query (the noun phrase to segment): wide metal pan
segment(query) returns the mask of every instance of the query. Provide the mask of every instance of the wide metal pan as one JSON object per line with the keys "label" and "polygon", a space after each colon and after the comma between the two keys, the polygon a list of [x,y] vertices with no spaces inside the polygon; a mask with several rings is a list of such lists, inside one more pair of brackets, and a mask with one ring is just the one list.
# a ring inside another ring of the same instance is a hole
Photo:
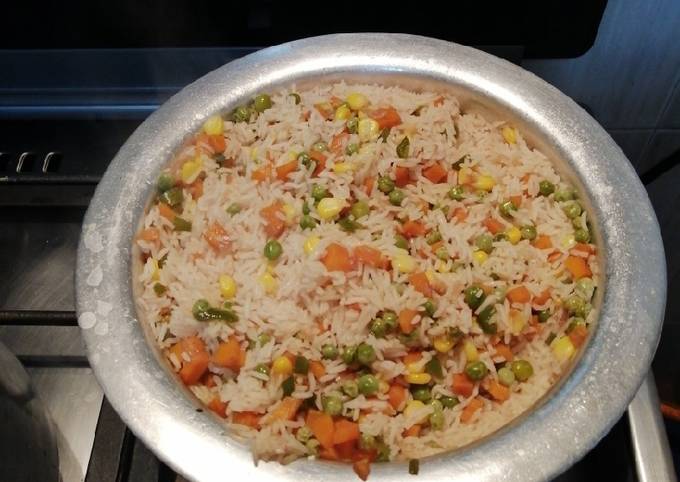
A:
{"label": "wide metal pan", "polygon": [[[581,190],[594,225],[594,232],[602,257],[604,281],[598,295],[599,319],[589,342],[567,376],[529,412],[495,434],[463,449],[425,459],[418,480],[526,481],[547,479],[565,470],[598,442],[625,410],[647,372],[659,338],[665,301],[665,261],[658,225],[646,193],[626,157],[599,124],[569,98],[535,76],[514,65],[474,49],[437,40],[407,35],[345,34],[306,39],[266,49],[221,67],[182,90],[152,115],[133,134],[112,161],[95,194],[84,221],[77,266],[77,309],[91,365],[111,404],[137,436],[164,461],[187,478],[203,481],[244,480],[339,481],[353,478],[349,466],[333,463],[301,460],[285,466],[275,463],[261,463],[256,467],[246,445],[228,436],[226,427],[199,407],[170,373],[156,349],[147,342],[143,325],[139,322],[133,298],[133,238],[160,170],[183,141],[212,113],[229,110],[254,94],[293,84],[300,85],[343,80],[349,83],[359,81],[454,92],[461,99],[463,110],[480,110],[492,118],[506,119],[517,125],[531,142],[557,163],[559,170]],[[375,464],[370,478],[374,481],[410,479],[405,463]]]}

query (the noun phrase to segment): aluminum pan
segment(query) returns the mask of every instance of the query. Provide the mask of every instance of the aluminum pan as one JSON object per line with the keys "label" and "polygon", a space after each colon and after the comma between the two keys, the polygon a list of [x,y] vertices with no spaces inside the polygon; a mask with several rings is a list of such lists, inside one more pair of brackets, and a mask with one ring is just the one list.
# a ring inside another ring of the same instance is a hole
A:
{"label": "aluminum pan", "polygon": [[[219,68],[181,91],[144,122],[119,151],[98,187],[85,219],[79,249],[76,282],[78,315],[91,364],[111,404],[137,436],[163,460],[187,478],[204,481],[233,479],[240,480],[341,481],[352,477],[349,466],[324,462],[298,461],[292,464],[261,463],[256,468],[246,446],[224,434],[224,427],[210,415],[196,411],[196,406],[158,361],[158,353],[147,344],[136,314],[131,285],[131,244],[137,225],[154,186],[155,178],[173,152],[211,113],[232,107],[253,94],[292,83],[364,80],[397,84],[413,88],[449,89],[462,97],[466,108],[481,108],[489,115],[512,119],[537,147],[556,160],[561,171],[581,187],[596,225],[596,234],[604,259],[604,286],[598,327],[571,373],[535,410],[487,439],[461,450],[427,459],[421,466],[419,480],[512,480],[520,481],[549,479],[569,467],[595,445],[625,410],[647,372],[659,338],[665,302],[665,261],[658,225],[646,193],[627,159],[605,131],[583,110],[556,89],[517,66],[471,48],[417,36],[377,34],[341,34],[302,40],[263,50]],[[405,463],[374,464],[370,480],[411,480]]]}

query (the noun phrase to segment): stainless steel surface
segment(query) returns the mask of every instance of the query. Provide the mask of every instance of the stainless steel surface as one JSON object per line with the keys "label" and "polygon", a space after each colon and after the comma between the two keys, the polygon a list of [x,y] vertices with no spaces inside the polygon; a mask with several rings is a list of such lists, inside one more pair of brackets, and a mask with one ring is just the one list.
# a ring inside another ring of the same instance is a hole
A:
{"label": "stainless steel surface", "polygon": [[2,428],[0,434],[0,480],[22,482],[29,482],[37,480],[48,482],[57,482],[59,478],[58,464],[59,456],[55,431],[51,420],[41,401],[36,395],[28,375],[18,360],[4,345],[0,342],[0,414],[0,424]]}
{"label": "stainless steel surface", "polygon": [[71,326],[2,326],[0,330],[0,342],[4,343],[16,356],[64,357],[85,357],[85,348],[78,328]]}
{"label": "stainless steel surface", "polygon": [[47,408],[54,422],[59,450],[59,472],[63,482],[82,482],[86,474],[95,434],[95,430],[103,398],[103,393],[90,368],[65,368],[47,367],[45,368],[29,368],[29,373],[37,393]]}
{"label": "stainless steel surface", "polygon": [[628,409],[628,418],[630,426],[632,442],[638,478],[639,482],[672,482],[676,480],[672,457],[669,448],[665,428],[659,408],[659,402],[653,376],[651,372],[643,383]]}
{"label": "stainless steel surface", "polygon": [[[230,108],[254,93],[293,83],[362,80],[453,91],[462,99],[464,108],[480,108],[510,120],[526,132],[530,140],[558,163],[561,170],[582,188],[595,221],[595,228],[604,258],[605,280],[599,324],[572,373],[529,414],[478,444],[456,452],[430,458],[422,463],[419,480],[544,480],[564,470],[589,451],[621,415],[646,374],[659,337],[665,297],[665,266],[658,226],[645,192],[628,161],[604,130],[577,105],[554,88],[519,67],[469,48],[417,36],[361,34],[325,36],[270,48],[220,68],[184,89],[153,114],[128,140],[110,166],[98,188],[85,220],[79,250],[76,280],[77,307],[90,362],[111,403],[131,429],[163,460],[185,476],[198,480],[222,480],[225,473],[240,480],[344,480],[351,476],[349,467],[303,460],[286,466],[261,462],[256,468],[245,445],[225,435],[225,427],[205,413],[197,413],[195,404],[159,362],[158,354],[147,344],[133,305],[131,280],[131,241],[159,170],[185,137],[213,112]],[[410,480],[405,463],[376,464],[371,480]],[[116,307],[115,311],[100,313],[97,308],[101,302]]]}

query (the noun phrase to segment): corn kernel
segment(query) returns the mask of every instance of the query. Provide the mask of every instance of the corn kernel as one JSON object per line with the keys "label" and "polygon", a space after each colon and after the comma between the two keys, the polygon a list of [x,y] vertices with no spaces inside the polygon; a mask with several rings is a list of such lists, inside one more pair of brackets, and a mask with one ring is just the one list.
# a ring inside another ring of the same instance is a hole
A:
{"label": "corn kernel", "polygon": [[368,101],[367,97],[360,93],[353,92],[348,95],[346,100],[349,107],[353,110],[359,110],[363,108],[368,105]]}
{"label": "corn kernel", "polygon": [[479,250],[473,252],[473,259],[480,265],[484,264],[488,259],[489,255],[486,252]]}
{"label": "corn kernel", "polygon": [[[426,406],[423,402],[419,400],[412,400],[407,403],[405,408],[403,412],[405,416],[409,417],[415,413],[422,410]],[[427,419],[428,415],[426,415],[421,419],[416,423],[424,423]]]}
{"label": "corn kernel", "polygon": [[290,161],[297,159],[300,153],[295,151],[292,151],[292,150],[288,152],[288,157]]}
{"label": "corn kernel", "polygon": [[339,214],[346,205],[345,199],[331,198],[324,198],[318,203],[317,207],[317,211],[320,217],[325,220],[329,220],[333,218]]}
{"label": "corn kernel", "polygon": [[480,175],[474,182],[473,184],[476,189],[486,191],[488,192],[492,190],[495,184],[494,178],[488,175]]}
{"label": "corn kernel", "polygon": [[573,248],[576,244],[575,236],[572,234],[564,236],[564,237],[561,242],[562,247],[566,250]]}
{"label": "corn kernel", "polygon": [[502,135],[505,141],[509,144],[515,144],[516,142],[516,130],[509,126],[505,126],[502,130]]}
{"label": "corn kernel", "polygon": [[441,260],[437,260],[435,264],[435,269],[440,273],[446,273],[450,272],[450,268],[449,263],[446,262]]}
{"label": "corn kernel", "polygon": [[400,251],[392,260],[392,264],[393,268],[402,273],[409,273],[413,272],[416,268],[416,262],[414,258],[408,254],[407,250],[398,250]]}
{"label": "corn kernel", "polygon": [[275,263],[273,261],[269,261],[271,262],[268,262],[265,268],[266,273],[268,273],[273,276],[275,274],[275,270],[274,267]]}
{"label": "corn kernel", "polygon": [[183,164],[181,170],[181,178],[184,183],[189,184],[193,183],[199,175],[202,169],[202,162],[198,156],[194,160],[188,161]]}
{"label": "corn kernel", "polygon": [[258,149],[257,147],[253,147],[250,151],[250,159],[254,161],[258,159]]}
{"label": "corn kernel", "polygon": [[219,282],[220,292],[222,296],[227,299],[231,298],[235,295],[236,291],[236,284],[234,279],[228,275],[224,274],[219,276]]}
{"label": "corn kernel", "polygon": [[522,331],[526,325],[527,321],[525,315],[521,312],[517,310],[510,310],[510,320],[511,330],[514,335],[519,335]]}
{"label": "corn kernel", "polygon": [[436,279],[435,280],[435,275],[433,270],[431,269],[429,269],[424,272],[429,283],[434,283]]}
{"label": "corn kernel", "polygon": [[349,107],[347,105],[343,104],[336,109],[334,117],[335,120],[347,120],[351,116],[351,112]]}
{"label": "corn kernel", "polygon": [[431,381],[432,377],[429,373],[417,373],[415,374],[408,374],[404,377],[407,382],[411,384],[415,384],[422,385],[427,384]]}
{"label": "corn kernel", "polygon": [[461,167],[458,173],[458,184],[462,185],[471,184],[474,182],[474,173],[471,168],[465,167]]}
{"label": "corn kernel", "polygon": [[158,281],[160,277],[160,275],[158,263],[156,259],[154,258],[149,258],[149,262],[151,266],[151,279],[154,281]]}
{"label": "corn kernel", "polygon": [[291,361],[288,357],[284,356],[279,356],[273,361],[272,366],[272,372],[276,374],[283,375],[288,375],[292,374],[293,370],[293,365]]}
{"label": "corn kernel", "polygon": [[409,363],[405,365],[406,371],[410,374],[416,374],[423,373],[424,371],[424,366],[422,363],[418,362],[412,362],[414,363]]}
{"label": "corn kernel", "polygon": [[379,131],[380,131],[378,122],[373,119],[369,118],[365,118],[360,120],[358,124],[358,128],[357,132],[361,141],[367,141],[376,139],[379,135]]}
{"label": "corn kernel", "polygon": [[435,337],[433,343],[435,350],[441,353],[445,353],[449,351],[453,348],[454,343],[452,338],[446,335],[442,335]]}
{"label": "corn kernel", "polygon": [[291,204],[285,203],[287,204],[283,204],[282,209],[286,219],[286,223],[290,225],[293,221],[295,216],[295,209]]}
{"label": "corn kernel", "polygon": [[476,346],[470,340],[466,340],[463,345],[463,348],[468,362],[477,361],[479,358],[479,354]]}
{"label": "corn kernel", "polygon": [[339,162],[334,164],[333,169],[334,172],[340,174],[353,171],[355,167],[354,163],[348,162]]}
{"label": "corn kernel", "polygon": [[306,240],[303,245],[304,252],[308,255],[312,254],[316,248],[320,241],[320,238],[316,236],[311,236],[306,239]]}
{"label": "corn kernel", "polygon": [[266,293],[271,294],[275,293],[278,287],[278,283],[276,279],[270,273],[266,272],[259,276],[259,282],[262,287]]}
{"label": "corn kernel", "polygon": [[517,227],[513,226],[508,229],[507,229],[505,233],[507,237],[509,242],[514,245],[518,243],[521,239],[521,232]]}
{"label": "corn kernel", "polygon": [[223,121],[220,115],[215,115],[210,117],[204,122],[203,127],[204,132],[209,135],[215,135],[222,134],[223,130]]}
{"label": "corn kernel", "polygon": [[390,387],[389,383],[383,380],[379,380],[379,387],[378,389],[379,393],[386,393],[389,391]]}
{"label": "corn kernel", "polygon": [[551,348],[556,359],[560,362],[564,362],[568,360],[573,356],[575,352],[575,348],[569,336],[563,336],[556,339],[551,343]]}

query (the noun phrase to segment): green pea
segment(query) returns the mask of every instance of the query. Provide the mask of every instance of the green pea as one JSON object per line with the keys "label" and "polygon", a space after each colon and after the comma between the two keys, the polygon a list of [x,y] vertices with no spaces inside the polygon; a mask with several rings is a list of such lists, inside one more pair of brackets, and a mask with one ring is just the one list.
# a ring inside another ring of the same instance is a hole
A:
{"label": "green pea", "polygon": [[312,147],[312,150],[319,152],[327,151],[328,147],[326,143],[322,141],[317,141],[319,142],[314,143]]}
{"label": "green pea", "polygon": [[526,360],[519,359],[514,361],[510,363],[510,369],[513,373],[518,381],[523,382],[527,380],[532,376],[533,372],[533,368],[531,364]]}
{"label": "green pea", "polygon": [[264,346],[265,345],[271,341],[271,337],[270,335],[266,333],[261,333],[263,334],[258,335],[257,340],[260,346]]}
{"label": "green pea", "polygon": [[338,354],[338,348],[334,345],[328,344],[324,344],[321,349],[322,357],[325,359],[333,360],[337,358]]}
{"label": "green pea", "polygon": [[395,312],[391,311],[385,311],[382,316],[382,319],[385,325],[386,331],[390,331],[394,329],[397,324],[398,318]]}
{"label": "green pea", "polygon": [[295,359],[294,366],[294,371],[295,373],[304,375],[308,373],[309,369],[309,360],[303,356],[298,355]]}
{"label": "green pea", "polygon": [[329,196],[328,190],[324,186],[318,185],[314,185],[312,188],[311,195],[313,199],[317,202],[318,202],[325,198]]}
{"label": "green pea", "polygon": [[242,122],[248,122],[251,115],[251,111],[248,106],[243,105],[237,107],[232,114],[232,120],[237,123]]}
{"label": "green pea", "polygon": [[354,362],[356,354],[357,348],[356,346],[346,346],[343,350],[341,357],[344,363],[348,365]]}
{"label": "green pea", "polygon": [[372,346],[365,343],[361,343],[357,348],[356,354],[356,358],[359,363],[363,365],[370,365],[376,358],[375,350]]}
{"label": "green pea", "polygon": [[356,133],[358,129],[358,119],[355,117],[351,117],[353,118],[348,119],[346,123],[346,127],[349,133]]}
{"label": "green pea", "polygon": [[175,216],[173,220],[174,230],[177,231],[182,231],[187,232],[192,230],[192,224],[190,221],[186,220],[185,219],[178,216]]}
{"label": "green pea", "polygon": [[426,363],[425,368],[425,372],[438,379],[443,377],[444,375],[440,360],[435,356]]}
{"label": "green pea", "polygon": [[434,230],[429,233],[428,234],[425,239],[427,244],[431,245],[438,242],[442,240],[442,236],[440,232],[438,230]]}
{"label": "green pea", "polygon": [[396,148],[396,152],[398,157],[401,158],[406,158],[409,156],[410,142],[409,138],[406,135],[400,142]]}
{"label": "green pea", "polygon": [[590,278],[585,277],[578,280],[575,287],[576,291],[581,295],[587,300],[591,299],[593,295],[595,286],[593,280]]}
{"label": "green pea", "polygon": [[569,311],[573,313],[581,312],[584,310],[586,302],[584,299],[577,295],[572,295],[567,298],[564,303],[565,308]]}
{"label": "green pea", "polygon": [[447,248],[444,246],[440,246],[435,252],[435,256],[439,259],[445,261],[449,259],[449,254]]}
{"label": "green pea", "polygon": [[317,222],[315,218],[308,214],[306,214],[301,217],[299,225],[303,230],[306,229],[313,229],[317,224]]}
{"label": "green pea", "polygon": [[379,385],[378,381],[374,375],[368,374],[360,376],[357,382],[360,393],[364,395],[369,396],[374,394],[378,391]]}
{"label": "green pea", "polygon": [[437,307],[433,301],[434,300],[428,299],[426,302],[421,305],[424,311],[427,315],[428,316],[432,318],[433,317]]}
{"label": "green pea", "polygon": [[376,338],[384,338],[387,332],[386,325],[383,319],[377,318],[371,322],[369,330]]}
{"label": "green pea", "polygon": [[494,241],[498,242],[499,241],[507,241],[508,239],[507,235],[504,233],[496,233],[498,234],[494,235]]}
{"label": "green pea", "polygon": [[517,208],[515,206],[510,200],[504,202],[499,205],[499,212],[505,217],[510,217],[512,211],[516,211]]}
{"label": "green pea", "polygon": [[505,386],[509,387],[514,383],[515,379],[515,374],[511,369],[505,366],[498,370],[498,377],[499,383]]}
{"label": "green pea", "polygon": [[210,308],[210,305],[208,301],[204,299],[198,299],[194,304],[192,308],[192,312],[194,316],[198,313],[205,312]]}
{"label": "green pea", "polygon": [[522,239],[531,240],[529,241],[534,240],[537,236],[537,231],[535,227],[531,225],[526,225],[521,228],[520,231]]}
{"label": "green pea", "polygon": [[305,443],[312,438],[313,434],[311,430],[306,426],[302,426],[297,430],[296,435],[296,439],[302,443]]}
{"label": "green pea", "polygon": [[155,283],[153,287],[154,292],[157,296],[161,296],[167,291],[167,287],[164,285],[160,283]]}
{"label": "green pea", "polygon": [[449,396],[442,396],[438,399],[444,408],[452,408],[459,404],[459,402],[458,398]]}
{"label": "green pea", "polygon": [[306,449],[307,449],[309,454],[312,455],[316,455],[320,452],[319,451],[320,442],[314,438],[310,438],[305,444]]}
{"label": "green pea", "polygon": [[282,247],[280,243],[276,240],[269,240],[265,245],[263,251],[264,256],[269,260],[273,261],[277,259],[281,256],[282,252]]}
{"label": "green pea", "polygon": [[567,334],[571,333],[571,331],[578,326],[586,326],[586,323],[584,319],[580,317],[573,317],[568,325],[566,330],[565,330]]}
{"label": "green pea", "polygon": [[400,206],[403,201],[405,197],[405,195],[403,191],[398,189],[395,189],[389,193],[388,198],[390,203],[395,206]]}
{"label": "green pea", "polygon": [[363,450],[370,450],[374,449],[376,445],[376,441],[374,436],[367,434],[362,433],[360,436],[359,441],[359,447]]}
{"label": "green pea", "polygon": [[487,253],[491,253],[493,250],[493,239],[491,235],[485,234],[480,234],[475,240],[475,246],[479,249]]}
{"label": "green pea", "polygon": [[164,192],[174,187],[175,181],[173,175],[168,172],[162,172],[159,177],[157,183],[157,188],[160,192]]}
{"label": "green pea", "polygon": [[301,98],[299,94],[297,93],[290,93],[289,96],[293,98],[296,105],[299,105],[301,101]]}
{"label": "green pea", "polygon": [[565,214],[566,214],[568,218],[573,219],[577,217],[582,213],[582,209],[580,205],[576,200],[567,204],[563,206],[563,210]]}
{"label": "green pea", "polygon": [[163,202],[171,207],[175,207],[179,205],[183,202],[183,192],[181,188],[177,187],[173,187],[161,193],[159,198]]}
{"label": "green pea", "polygon": [[370,208],[366,201],[356,201],[352,206],[350,210],[350,214],[355,217],[353,219],[359,219],[369,214]]}
{"label": "green pea", "polygon": [[253,103],[253,107],[256,111],[261,113],[268,109],[272,107],[272,102],[270,96],[266,94],[258,94],[254,99]]}
{"label": "green pea", "polygon": [[336,222],[343,231],[352,233],[359,229],[361,229],[365,227],[348,216],[344,216]]}
{"label": "green pea", "polygon": [[287,396],[291,395],[294,391],[295,387],[295,381],[293,376],[290,376],[282,382],[281,387],[283,391],[283,396]]}
{"label": "green pea", "polygon": [[359,391],[357,382],[353,380],[347,380],[342,383],[341,389],[344,394],[351,398],[357,398]]}
{"label": "green pea", "polygon": [[359,145],[355,143],[350,143],[346,146],[345,153],[346,155],[350,156],[359,152]]}
{"label": "green pea", "polygon": [[477,381],[481,380],[488,374],[488,369],[484,363],[480,361],[475,361],[467,364],[465,368],[465,372],[468,377],[472,380]]}
{"label": "green pea", "polygon": [[302,206],[302,211],[303,215],[309,215],[310,213],[310,209],[307,203],[305,201]]}
{"label": "green pea", "polygon": [[395,183],[392,179],[387,176],[380,176],[377,183],[378,190],[386,194],[391,193],[395,187]]}
{"label": "green pea", "polygon": [[260,363],[262,364],[258,364],[255,369],[256,372],[265,375],[269,376],[269,368],[267,365]]}
{"label": "green pea", "polygon": [[476,310],[480,306],[484,300],[486,296],[482,288],[476,285],[472,285],[464,290],[464,300],[472,310]]}
{"label": "green pea", "polygon": [[497,330],[497,326],[495,320],[492,319],[496,312],[493,305],[489,305],[482,310],[479,314],[477,318],[477,322],[480,327],[485,334],[495,334]]}
{"label": "green pea", "polygon": [[321,399],[323,411],[329,415],[334,416],[340,415],[342,412],[343,404],[340,398],[335,396],[325,396]]}
{"label": "green pea", "polygon": [[464,200],[463,199],[464,190],[462,186],[454,186],[449,190],[447,194],[450,199],[458,201]]}
{"label": "green pea", "polygon": [[303,152],[297,156],[297,160],[306,168],[309,169],[312,161],[310,156],[307,153]]}
{"label": "green pea", "polygon": [[408,242],[406,238],[401,235],[396,234],[398,235],[395,235],[395,246],[402,249],[408,249]]}
{"label": "green pea", "polygon": [[431,398],[430,389],[426,386],[421,385],[417,385],[411,388],[411,394],[414,400],[418,400],[424,402],[428,402]]}
{"label": "green pea", "polygon": [[539,323],[543,323],[547,322],[552,315],[550,311],[548,310],[542,310],[538,312],[538,319]]}
{"label": "green pea", "polygon": [[439,411],[435,411],[429,415],[429,421],[430,427],[434,430],[441,430],[444,425],[444,417],[443,412]]}
{"label": "green pea", "polygon": [[227,213],[233,216],[241,211],[241,206],[237,203],[232,203],[226,210]]}
{"label": "green pea", "polygon": [[580,228],[575,231],[574,237],[576,241],[580,243],[586,243],[590,242],[590,234],[588,230],[586,229]]}
{"label": "green pea", "polygon": [[563,202],[573,200],[575,197],[575,193],[573,189],[571,188],[567,188],[556,191],[554,197],[555,201],[559,202]]}
{"label": "green pea", "polygon": [[539,183],[539,191],[542,196],[548,196],[554,192],[555,190],[555,186],[552,182],[545,180],[544,180]]}

